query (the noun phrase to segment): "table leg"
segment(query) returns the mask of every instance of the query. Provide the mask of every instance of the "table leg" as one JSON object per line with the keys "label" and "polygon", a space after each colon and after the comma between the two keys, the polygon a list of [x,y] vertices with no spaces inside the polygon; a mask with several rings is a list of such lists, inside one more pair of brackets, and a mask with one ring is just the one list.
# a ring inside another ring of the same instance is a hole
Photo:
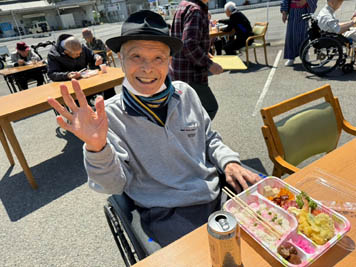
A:
{"label": "table leg", "polygon": [[11,151],[8,144],[4,133],[1,127],[1,124],[0,126],[0,140],[2,144],[2,146],[3,146],[6,153],[6,154],[11,166],[13,166],[15,164],[14,161]]}
{"label": "table leg", "polygon": [[14,93],[9,83],[9,82],[8,78],[4,76],[4,79],[6,82],[11,94]]}
{"label": "table leg", "polygon": [[12,88],[14,93],[18,92],[17,91],[16,87],[14,83],[14,79],[11,75],[10,77],[8,77],[9,82]]}
{"label": "table leg", "polygon": [[28,165],[19,143],[16,137],[13,129],[10,122],[9,121],[5,119],[0,119],[0,124],[4,131],[12,147],[14,152],[18,159],[22,167],[28,181],[33,189],[37,189],[37,185],[35,181],[31,171]]}

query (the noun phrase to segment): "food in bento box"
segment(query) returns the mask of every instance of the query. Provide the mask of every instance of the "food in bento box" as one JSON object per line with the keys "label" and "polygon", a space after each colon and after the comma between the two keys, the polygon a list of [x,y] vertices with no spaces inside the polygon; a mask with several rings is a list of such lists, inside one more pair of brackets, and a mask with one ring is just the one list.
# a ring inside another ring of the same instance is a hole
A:
{"label": "food in bento box", "polygon": [[323,245],[335,235],[334,223],[331,217],[327,214],[322,212],[316,215],[310,213],[309,203],[311,202],[304,198],[303,199],[303,209],[298,209],[294,207],[290,207],[288,210],[297,216],[298,222],[298,230],[300,231],[317,244],[319,245]]}
{"label": "food in bento box", "polygon": [[315,253],[315,249],[313,245],[309,244],[311,243],[302,237],[303,236],[298,235],[293,241],[293,243],[307,253],[311,254]]}
{"label": "food in bento box", "polygon": [[[242,225],[243,224],[246,227],[252,232],[261,240],[269,244],[272,244],[279,239],[274,235],[270,233],[268,229],[265,228],[260,222],[250,215],[250,214],[246,209],[238,210],[234,207],[231,211],[238,219]],[[285,233],[291,229],[291,227],[288,220],[282,215],[274,208],[268,206],[264,203],[261,204],[253,202],[248,205],[252,209],[264,219],[272,225],[277,231],[281,233]]]}
{"label": "food in bento box", "polygon": [[282,257],[288,261],[293,264],[299,264],[302,262],[300,257],[298,256],[298,252],[296,248],[291,244],[290,243],[286,243],[281,245],[278,247],[278,252]]}
{"label": "food in bento box", "polygon": [[267,197],[271,197],[269,196],[273,197],[277,195],[280,191],[280,189],[278,188],[272,188],[271,186],[267,185],[265,187],[264,185],[263,191],[264,189],[263,193],[264,191],[263,195]]}
{"label": "food in bento box", "polygon": [[263,193],[265,197],[272,201],[279,206],[287,210],[290,207],[298,207],[297,203],[296,203],[294,195],[292,192],[285,188],[274,188],[268,185],[265,185],[263,189]]}
{"label": "food in bento box", "polygon": [[312,211],[317,208],[317,204],[304,192],[302,191],[298,196],[297,194],[296,201],[300,210],[301,209],[304,207],[304,203],[305,203],[304,199],[307,200],[308,204],[308,206],[311,210]]}

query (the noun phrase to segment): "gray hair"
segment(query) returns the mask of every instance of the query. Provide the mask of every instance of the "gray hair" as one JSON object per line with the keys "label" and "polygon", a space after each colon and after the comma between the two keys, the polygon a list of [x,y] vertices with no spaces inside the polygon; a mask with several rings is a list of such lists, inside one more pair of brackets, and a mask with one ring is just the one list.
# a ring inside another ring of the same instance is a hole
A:
{"label": "gray hair", "polygon": [[63,46],[66,50],[73,51],[77,51],[81,49],[82,49],[82,47],[81,43],[76,37],[72,36],[70,37],[69,37],[63,41]]}
{"label": "gray hair", "polygon": [[226,12],[228,10],[231,12],[235,10],[237,8],[235,3],[231,1],[227,2],[224,6],[224,11]]}

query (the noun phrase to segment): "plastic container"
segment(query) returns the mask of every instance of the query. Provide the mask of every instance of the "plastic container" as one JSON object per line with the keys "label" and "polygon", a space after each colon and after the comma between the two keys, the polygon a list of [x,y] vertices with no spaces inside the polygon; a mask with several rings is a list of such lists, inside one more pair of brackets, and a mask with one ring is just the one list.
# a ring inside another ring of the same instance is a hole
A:
{"label": "plastic container", "polygon": [[[256,219],[247,213],[236,203],[230,199],[224,205],[223,209],[232,213],[234,213],[242,229],[246,232],[261,245],[274,257],[285,266],[308,266],[334,245],[349,231],[351,226],[349,221],[346,217],[335,211],[329,208],[321,202],[316,200],[318,191],[321,194],[327,195],[321,188],[315,189],[314,183],[324,182],[330,190],[334,190],[332,186],[324,181],[326,180],[314,175],[305,178],[303,185],[302,191],[306,192],[317,204],[317,209],[329,215],[333,221],[335,230],[335,234],[323,245],[319,245],[298,230],[298,222],[295,216],[290,212],[284,209],[269,199],[266,195],[265,185],[274,188],[284,188],[290,191],[294,197],[302,192],[278,178],[274,177],[267,177],[238,195],[246,203],[252,208],[257,211],[261,204],[264,203],[266,207],[274,208],[272,213],[267,209],[263,217],[268,219],[268,215],[274,216],[274,213],[277,213],[285,218],[289,223],[289,227],[284,228],[281,238],[270,238],[271,235],[264,229],[267,236],[255,231],[253,227],[259,227],[256,224]],[[290,244],[295,247],[295,252],[302,261],[298,264],[293,264],[288,261],[278,253],[278,248],[282,245]],[[312,185],[309,191],[304,189],[309,188],[308,183]],[[346,196],[342,199],[340,195],[340,200],[344,199],[351,200]],[[339,200],[339,195],[334,198]]]}

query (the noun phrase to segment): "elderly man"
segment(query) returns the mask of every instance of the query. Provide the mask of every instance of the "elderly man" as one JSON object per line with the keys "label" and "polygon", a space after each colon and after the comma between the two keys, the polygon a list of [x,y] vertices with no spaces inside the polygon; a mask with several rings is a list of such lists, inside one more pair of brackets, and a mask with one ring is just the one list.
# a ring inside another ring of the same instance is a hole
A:
{"label": "elderly man", "polygon": [[[237,50],[241,48],[246,46],[246,40],[248,37],[253,35],[252,28],[250,22],[246,16],[241,12],[237,8],[235,3],[230,1],[231,2],[226,3],[224,7],[225,13],[229,19],[219,20],[219,23],[227,24],[228,26],[222,30],[225,32],[230,32],[235,29],[235,35],[230,37],[226,44],[221,43],[221,45],[215,44],[217,52],[217,54],[221,54],[221,46],[225,51],[226,55],[235,55]],[[252,39],[250,45],[253,41]]]}
{"label": "elderly man", "polygon": [[[96,68],[103,63],[103,59],[100,55],[96,55],[89,49],[85,46],[81,44],[79,40],[75,37],[71,35],[67,34],[63,34],[58,37],[56,45],[52,46],[49,52],[48,57],[48,75],[51,80],[56,81],[62,81],[74,79],[80,79],[81,75],[80,71],[86,68]],[[104,98],[107,99],[115,95],[114,87],[104,91]]]}
{"label": "elderly man", "polygon": [[[34,58],[37,62],[41,60],[39,56],[33,53],[29,46],[24,42],[20,42],[16,44],[16,51],[12,53],[11,54],[11,63],[10,65],[15,67],[20,66],[22,66],[30,63]],[[23,90],[28,89],[28,81],[33,79],[37,81],[37,86],[39,86],[43,84],[44,83],[44,79],[43,74],[40,70],[36,69],[38,70],[32,70],[24,72],[22,72],[19,74],[15,76],[15,80],[20,90]]]}
{"label": "elderly man", "polygon": [[350,20],[346,22],[340,23],[338,19],[336,19],[334,14],[337,9],[343,4],[343,0],[327,0],[327,5],[321,9],[317,17],[318,23],[319,28],[324,31],[329,32],[340,34],[343,34],[347,38],[349,38],[356,42],[356,30],[354,29],[350,30],[350,28],[355,26],[356,22],[356,18],[355,13]]}
{"label": "elderly man", "polygon": [[210,213],[221,208],[219,178],[218,173],[225,173],[227,182],[238,192],[247,187],[247,182],[254,183],[259,180],[259,176],[240,166],[239,155],[223,144],[220,135],[211,129],[211,121],[194,90],[186,83],[179,81],[172,82],[167,75],[172,56],[182,48],[182,41],[169,35],[168,26],[160,15],[148,10],[142,10],[129,16],[122,26],[122,35],[108,40],[106,44],[115,52],[117,52],[126,76],[122,88],[122,93],[105,102],[100,96],[96,100],[96,113],[89,107],[77,81],[72,81],[75,92],[79,101],[79,106],[75,105],[65,86],[60,87],[65,102],[74,113],[70,113],[54,99],[49,99],[50,104],[68,121],[59,116],[56,121],[63,128],[71,132],[84,141],[84,162],[88,177],[89,186],[98,192],[112,194],[126,193],[135,203],[140,214],[143,228],[149,236],[163,247],[206,222]]}
{"label": "elderly man", "polygon": [[107,57],[106,53],[108,49],[107,48],[103,41],[94,37],[92,31],[88,28],[86,28],[82,30],[82,35],[86,42],[86,46],[90,49],[94,51],[101,51],[97,53],[102,57],[105,62]]}
{"label": "elderly man", "polygon": [[208,84],[208,78],[209,72],[213,74],[219,74],[223,72],[222,67],[218,64],[213,62],[209,53],[210,46],[209,29],[208,8],[207,4],[209,0],[185,0],[180,2],[175,14],[171,29],[171,35],[182,40],[183,44],[183,49],[173,56],[172,63],[170,67],[170,75],[173,80],[179,80],[188,83],[197,93],[203,106],[208,113],[209,117],[213,120],[218,110],[218,103],[213,93]]}

